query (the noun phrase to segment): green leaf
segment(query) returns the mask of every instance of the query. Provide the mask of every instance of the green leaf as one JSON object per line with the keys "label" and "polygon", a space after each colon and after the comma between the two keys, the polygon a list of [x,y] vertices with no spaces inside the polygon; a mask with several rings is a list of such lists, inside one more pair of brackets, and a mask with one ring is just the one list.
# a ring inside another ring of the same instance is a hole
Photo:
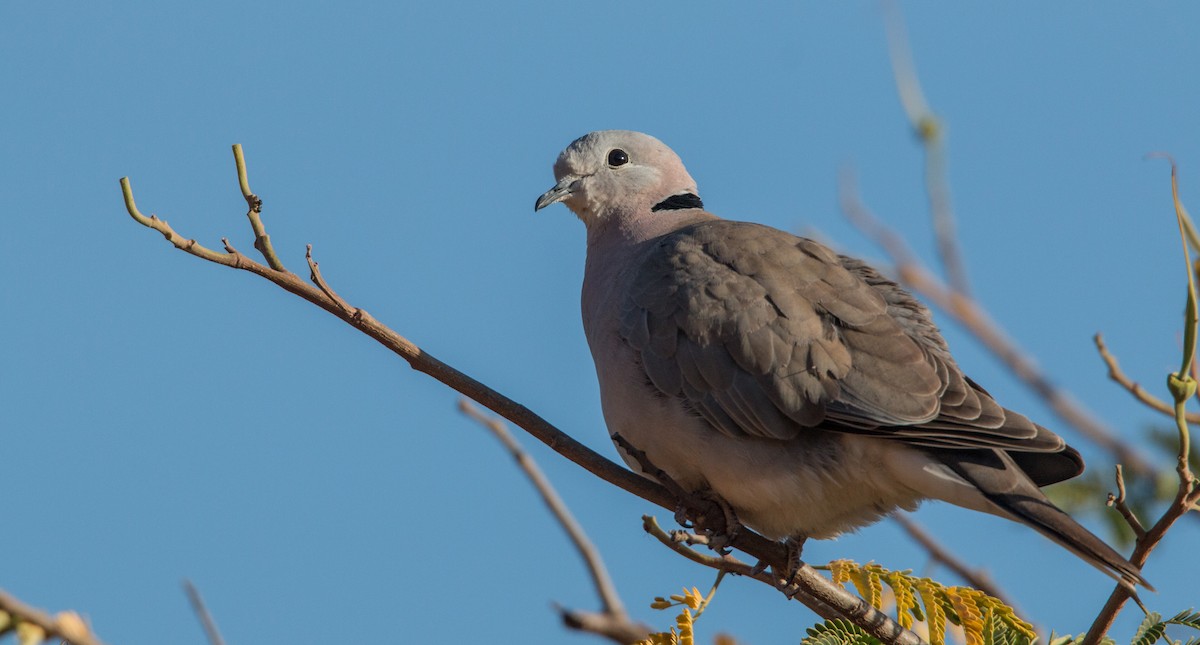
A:
{"label": "green leaf", "polygon": [[1153,645],[1165,634],[1165,625],[1160,614],[1156,612],[1149,612],[1139,627],[1130,645]]}
{"label": "green leaf", "polygon": [[1057,636],[1052,632],[1048,640],[1047,645],[1072,645],[1082,639],[1084,635],[1076,636],[1069,635]]}
{"label": "green leaf", "polygon": [[994,611],[989,611],[983,625],[982,633],[984,645],[1032,645],[1033,641],[1023,632],[1012,627]]}
{"label": "green leaf", "polygon": [[1200,612],[1189,609],[1182,611],[1175,616],[1165,621],[1168,624],[1182,625],[1190,627],[1194,629],[1200,630]]}
{"label": "green leaf", "polygon": [[878,639],[866,633],[863,629],[844,619],[826,620],[807,629],[808,636],[801,641],[802,645],[882,645]]}

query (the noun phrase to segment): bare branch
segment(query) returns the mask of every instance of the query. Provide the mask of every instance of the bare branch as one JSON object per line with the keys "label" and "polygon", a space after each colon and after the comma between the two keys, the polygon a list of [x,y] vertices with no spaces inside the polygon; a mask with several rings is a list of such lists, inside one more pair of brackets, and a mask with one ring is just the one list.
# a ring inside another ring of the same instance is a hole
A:
{"label": "bare branch", "polygon": [[200,622],[210,645],[225,645],[225,642],[219,632],[214,619],[208,610],[199,591],[190,580],[185,579],[183,583],[184,589],[194,613]]}
{"label": "bare branch", "polygon": [[254,247],[264,256],[271,268],[277,271],[287,271],[274,250],[269,237],[261,220],[262,200],[250,190],[242,148],[240,144],[234,144],[233,148],[240,189],[248,205],[247,216],[251,224],[255,237]]}
{"label": "bare branch", "polygon": [[1072,397],[1052,382],[1017,344],[1004,333],[986,311],[971,298],[953,290],[931,273],[914,255],[900,236],[884,225],[861,201],[850,177],[843,177],[840,193],[843,213],[861,232],[881,246],[895,265],[897,279],[923,296],[959,323],[1014,373],[1018,378],[1043,399],[1059,418],[1073,427],[1083,435],[1112,454],[1116,460],[1138,475],[1149,476],[1155,472],[1154,467],[1133,448],[1119,439],[1115,433]]}
{"label": "bare branch", "polygon": [[898,512],[892,514],[891,519],[898,523],[905,532],[924,549],[934,561],[946,567],[972,587],[985,593],[999,600],[1010,607],[1016,606],[1012,600],[1003,592],[986,571],[972,567],[958,557],[938,541],[916,521],[906,514]]}
{"label": "bare branch", "polygon": [[312,252],[312,243],[306,246],[306,260],[310,270],[310,280],[331,300],[340,308],[343,313],[353,314],[352,308],[339,296],[332,289],[324,279],[319,269],[319,264],[313,259]]}
{"label": "bare branch", "polygon": [[196,256],[209,261],[231,267],[237,267],[236,260],[233,253],[225,254],[213,251],[199,244],[193,239],[186,239],[176,233],[165,220],[161,220],[154,215],[147,217],[140,212],[136,205],[128,178],[122,178],[120,182],[127,211],[136,221],[143,225],[159,232],[171,243],[177,248]]}
{"label": "bare branch", "polygon": [[1115,479],[1118,492],[1116,495],[1109,493],[1107,504],[1117,509],[1135,534],[1136,539],[1140,539],[1145,536],[1146,530],[1140,521],[1126,503],[1126,491],[1122,467],[1119,463],[1115,467]]}
{"label": "bare branch", "polygon": [[[649,627],[632,624],[599,553],[552,485],[529,454],[524,451],[502,422],[495,418],[487,416],[465,399],[460,399],[458,404],[459,410],[491,431],[502,443],[534,486],[547,506],[566,532],[585,562],[603,606],[606,630],[625,624],[619,631],[623,634],[640,632],[640,636],[634,640],[640,640],[652,631]],[[569,612],[564,609],[563,614],[566,619]]]}
{"label": "bare branch", "polygon": [[[1101,334],[1097,333],[1093,338],[1098,351],[1108,370],[1109,378],[1125,389],[1137,399],[1151,409],[1173,417],[1174,413],[1172,405],[1156,397],[1126,375],[1120,367],[1117,359],[1109,350]],[[1188,413],[1187,418],[1188,423],[1200,423],[1200,414]]]}
{"label": "bare branch", "polygon": [[24,603],[4,591],[0,591],[0,613],[8,615],[6,623],[11,620],[19,634],[23,631],[30,632],[29,641],[36,642],[52,639],[59,639],[73,645],[104,645],[92,635],[88,626],[80,616],[73,612],[61,612],[54,616]]}
{"label": "bare branch", "polygon": [[[227,254],[211,252],[193,241],[185,242],[160,219],[142,216],[136,208],[127,178],[122,178],[121,183],[127,209],[136,221],[163,234],[178,248],[190,254],[226,266],[251,272],[320,307],[373,339],[408,362],[413,369],[425,373],[511,422],[568,459],[600,478],[633,494],[669,510],[674,509],[677,500],[662,486],[610,461],[558,429],[530,410],[430,355],[415,344],[379,322],[363,309],[337,302],[320,288],[309,284],[288,270],[276,270],[252,260],[226,244]],[[810,607],[837,606],[846,608],[845,617],[880,638],[892,642],[910,642],[894,636],[910,633],[880,613],[864,611],[863,601],[825,579],[809,567],[810,575],[803,572],[797,576],[797,587],[803,590],[796,597]],[[744,528],[729,545],[763,561],[783,562],[788,556],[785,546]]]}
{"label": "bare branch", "polygon": [[886,11],[885,24],[893,73],[901,103],[912,128],[923,146],[926,162],[924,175],[939,256],[951,288],[964,296],[970,296],[969,283],[956,232],[956,223],[951,201],[946,169],[945,129],[926,101],[917,76],[902,15],[896,2],[885,2],[884,6]]}
{"label": "bare branch", "polygon": [[556,607],[562,618],[565,625],[573,629],[602,636],[614,642],[624,645],[644,640],[652,630],[636,624],[621,620],[609,613],[603,612],[585,612]]}

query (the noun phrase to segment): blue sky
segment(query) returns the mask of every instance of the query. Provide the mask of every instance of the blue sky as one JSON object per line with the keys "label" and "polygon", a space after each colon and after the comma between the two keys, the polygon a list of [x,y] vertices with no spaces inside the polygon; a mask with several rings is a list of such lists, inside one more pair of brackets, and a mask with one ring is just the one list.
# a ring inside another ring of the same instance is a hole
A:
{"label": "blue sky", "polygon": [[[837,171],[853,166],[866,201],[928,258],[932,247],[921,179],[921,155],[895,98],[879,7],[875,2],[665,3],[5,3],[0,9],[0,75],[5,91],[0,182],[5,228],[0,247],[0,413],[6,517],[2,587],[41,607],[83,611],[109,643],[204,643],[178,583],[195,580],[230,643],[378,640],[383,642],[568,641],[550,606],[597,607],[585,570],[526,482],[488,434],[455,411],[456,396],[332,317],[261,280],[181,254],[124,214],[117,179],[130,176],[141,208],[214,248],[222,235],[252,250],[229,147],[241,142],[276,250],[299,273],[307,242],[338,292],[440,358],[509,395],[610,457],[578,309],[584,229],[564,207],[532,213],[533,199],[553,183],[551,163],[566,143],[591,129],[622,128],[649,131],[681,153],[710,211],[819,235],[873,260],[882,254],[843,221],[836,206]],[[1147,151],[1168,150],[1181,162],[1184,199],[1200,181],[1198,7],[1192,4],[987,6],[925,3],[903,6],[927,98],[947,123],[952,188],[972,283],[981,300],[1052,376],[1133,442],[1155,418],[1108,382],[1089,338],[1101,329],[1131,375],[1155,388],[1178,362],[1183,286],[1165,161],[1144,161]],[[1082,632],[1111,589],[1108,579],[1023,527],[935,503],[917,514],[955,551],[989,571],[1034,621],[1064,632]],[[670,617],[646,608],[652,597],[711,583],[711,574],[671,555],[640,531],[640,514],[670,515],[602,483],[529,440],[525,441],[605,555],[619,590],[638,618],[666,626]],[[750,644],[795,643],[814,616],[759,584],[731,579],[700,625],[706,637],[723,630]],[[1165,614],[1195,605],[1195,522],[1168,538],[1145,572],[1162,592],[1147,601]],[[928,559],[886,522],[838,540],[807,545],[812,563],[845,557],[925,571]],[[945,332],[964,368],[1006,404],[1060,430],[1060,422],[952,323]],[[1096,469],[1110,469],[1110,458],[1063,429]],[[1136,621],[1131,608],[1115,633],[1124,642]]]}

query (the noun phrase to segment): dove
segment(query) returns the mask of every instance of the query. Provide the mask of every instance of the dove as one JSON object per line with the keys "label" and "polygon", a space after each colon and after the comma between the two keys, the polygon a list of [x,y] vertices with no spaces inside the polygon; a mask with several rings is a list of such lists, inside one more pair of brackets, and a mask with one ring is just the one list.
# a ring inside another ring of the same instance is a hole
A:
{"label": "dove", "polygon": [[[838,253],[817,242],[760,224],[721,219],[705,210],[696,185],[677,155],[656,138],[635,131],[595,131],[572,142],[554,164],[555,185],[536,200],[535,212],[560,201],[586,226],[586,258],[581,300],[583,326],[596,368],[604,418],[610,434],[645,454],[646,459],[687,491],[715,495],[742,523],[770,538],[801,546],[806,538],[826,539],[870,525],[897,509],[914,510],[923,500],[940,500],[1028,525],[1126,586],[1148,586],[1139,569],[1057,507],[1038,488],[1080,475],[1084,461],[1060,436],[1002,405],[961,371],[927,309],[913,295],[864,262]],[[617,446],[630,468],[642,473],[642,463]]]}

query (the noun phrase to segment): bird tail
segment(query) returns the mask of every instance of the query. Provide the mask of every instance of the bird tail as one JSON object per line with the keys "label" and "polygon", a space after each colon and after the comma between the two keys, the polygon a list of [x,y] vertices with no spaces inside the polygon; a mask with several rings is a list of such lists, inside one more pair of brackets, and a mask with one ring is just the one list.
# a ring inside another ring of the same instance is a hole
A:
{"label": "bird tail", "polygon": [[1009,454],[1001,450],[984,451],[939,451],[939,456],[945,464],[979,490],[990,503],[998,508],[997,514],[1016,520],[1033,528],[1134,591],[1138,585],[1154,592],[1154,587],[1147,582],[1138,568],[1052,503],[1017,465]]}

